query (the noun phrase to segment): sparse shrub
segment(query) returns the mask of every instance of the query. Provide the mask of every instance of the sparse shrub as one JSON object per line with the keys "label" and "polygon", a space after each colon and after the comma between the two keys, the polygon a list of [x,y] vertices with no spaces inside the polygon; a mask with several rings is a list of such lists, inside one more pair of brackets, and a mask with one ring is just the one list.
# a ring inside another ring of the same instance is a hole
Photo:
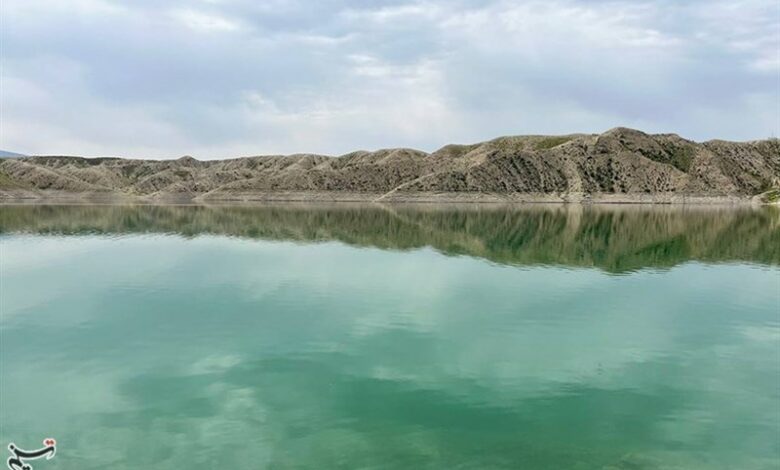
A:
{"label": "sparse shrub", "polygon": [[534,143],[535,150],[545,150],[553,148],[563,144],[572,140],[572,137],[564,136],[559,136],[555,137],[546,137]]}

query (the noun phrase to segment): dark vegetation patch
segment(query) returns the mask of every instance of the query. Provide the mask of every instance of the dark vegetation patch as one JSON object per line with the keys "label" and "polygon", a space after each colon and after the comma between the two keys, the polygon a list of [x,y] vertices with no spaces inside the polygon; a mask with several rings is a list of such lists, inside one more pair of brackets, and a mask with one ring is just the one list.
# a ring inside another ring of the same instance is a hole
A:
{"label": "dark vegetation patch", "polygon": [[689,171],[695,155],[695,149],[692,145],[686,144],[668,143],[659,150],[658,148],[652,149],[637,149],[643,156],[657,162],[671,165],[680,170],[687,173]]}
{"label": "dark vegetation patch", "polygon": [[545,150],[553,148],[563,144],[574,139],[568,136],[556,136],[554,137],[546,137],[535,142],[533,147],[537,150]]}
{"label": "dark vegetation patch", "polygon": [[17,181],[5,172],[0,169],[0,189],[23,189],[27,187],[27,186]]}
{"label": "dark vegetation patch", "polygon": [[668,150],[670,158],[670,163],[677,168],[684,172],[688,172],[691,166],[695,153],[695,149],[691,146],[686,145],[682,146],[675,146]]}
{"label": "dark vegetation patch", "polygon": [[764,193],[761,198],[763,202],[768,203],[776,203],[780,202],[780,189],[774,189]]}

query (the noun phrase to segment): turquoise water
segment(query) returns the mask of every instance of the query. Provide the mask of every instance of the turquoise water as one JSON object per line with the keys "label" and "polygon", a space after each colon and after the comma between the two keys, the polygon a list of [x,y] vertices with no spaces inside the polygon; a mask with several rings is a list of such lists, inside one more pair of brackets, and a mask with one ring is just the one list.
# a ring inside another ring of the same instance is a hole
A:
{"label": "turquoise water", "polygon": [[34,449],[47,436],[59,442],[55,459],[34,462],[35,469],[400,468],[645,469],[774,469],[780,467],[780,216],[773,210],[641,208],[583,208],[241,207],[0,206],[0,439]]}

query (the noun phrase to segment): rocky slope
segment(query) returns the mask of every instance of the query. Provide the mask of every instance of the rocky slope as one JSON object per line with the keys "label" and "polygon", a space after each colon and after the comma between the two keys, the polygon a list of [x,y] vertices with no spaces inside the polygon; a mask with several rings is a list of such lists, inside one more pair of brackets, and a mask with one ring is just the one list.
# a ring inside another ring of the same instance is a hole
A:
{"label": "rocky slope", "polygon": [[317,155],[265,156],[203,162],[190,157],[161,161],[112,158],[32,157],[0,161],[0,199],[60,197],[222,200],[434,200],[647,201],[668,202],[718,199],[745,200],[761,194],[767,201],[776,198],[780,187],[780,143],[777,139],[740,143],[720,141],[697,143],[672,134],[650,135],[631,129],[617,128],[599,135],[537,136],[505,137],[474,145],[449,145],[431,154],[411,149],[388,149],[372,152],[360,151],[337,157]]}

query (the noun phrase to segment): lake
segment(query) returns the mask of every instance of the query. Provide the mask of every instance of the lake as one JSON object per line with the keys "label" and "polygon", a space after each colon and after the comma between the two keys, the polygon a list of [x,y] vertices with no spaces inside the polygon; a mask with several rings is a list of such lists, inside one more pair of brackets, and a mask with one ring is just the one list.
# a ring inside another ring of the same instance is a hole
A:
{"label": "lake", "polygon": [[35,469],[400,468],[645,469],[775,469],[780,467],[780,211],[772,208],[682,207],[278,205],[257,206],[0,206],[0,440],[27,448],[38,448],[45,437],[57,438],[57,457],[33,463]]}

